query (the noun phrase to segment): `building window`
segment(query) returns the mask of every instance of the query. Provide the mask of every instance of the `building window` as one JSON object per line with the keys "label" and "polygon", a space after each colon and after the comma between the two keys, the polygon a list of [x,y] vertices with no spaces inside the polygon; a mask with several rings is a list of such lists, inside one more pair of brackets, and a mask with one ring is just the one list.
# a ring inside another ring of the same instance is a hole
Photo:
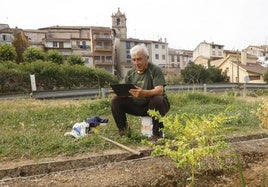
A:
{"label": "building window", "polygon": [[162,45],[162,49],[165,49],[165,45]]}
{"label": "building window", "polygon": [[260,80],[260,76],[256,75],[251,75],[253,76],[249,76],[249,80]]}
{"label": "building window", "polygon": [[131,42],[126,42],[126,49],[130,49],[131,48],[130,43]]}
{"label": "building window", "polygon": [[171,58],[171,62],[174,62],[174,55],[172,55]]}
{"label": "building window", "polygon": [[155,44],[155,48],[158,49],[159,48],[158,44]]}
{"label": "building window", "polygon": [[104,47],[105,49],[109,49],[110,47],[109,42],[104,42]]}
{"label": "building window", "polygon": [[106,62],[112,62],[112,56],[106,56]]}
{"label": "building window", "polygon": [[116,23],[117,21],[117,25],[120,25],[120,21],[121,23],[120,18],[117,18]]}
{"label": "building window", "polygon": [[166,59],[164,54],[163,56],[162,54],[162,60],[165,60]]}
{"label": "building window", "polygon": [[97,42],[96,45],[97,48],[102,48],[102,42]]}
{"label": "building window", "polygon": [[159,59],[159,54],[155,54],[155,59],[159,60],[157,59]]}
{"label": "building window", "polygon": [[6,41],[6,37],[7,39],[6,35],[2,35],[3,42],[4,41]]}
{"label": "building window", "polygon": [[100,56],[94,56],[94,62],[100,62]]}
{"label": "building window", "polygon": [[53,42],[53,48],[57,48],[58,47],[58,43],[57,42]]}

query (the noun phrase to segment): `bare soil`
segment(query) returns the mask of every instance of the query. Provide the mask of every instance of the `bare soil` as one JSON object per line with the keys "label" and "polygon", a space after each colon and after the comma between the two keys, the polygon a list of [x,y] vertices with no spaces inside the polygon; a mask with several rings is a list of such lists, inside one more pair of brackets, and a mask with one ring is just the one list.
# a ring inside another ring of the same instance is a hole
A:
{"label": "bare soil", "polygon": [[[142,158],[117,162],[104,163],[89,167],[82,167],[58,172],[54,172],[27,177],[21,177],[13,179],[7,177],[1,180],[0,181],[0,187],[27,186],[87,186],[98,187],[123,186],[127,187],[132,186],[145,186],[143,187],[152,186],[189,186],[189,172],[179,169],[173,161],[166,157],[155,157],[147,156]],[[243,178],[237,167],[237,162],[235,159],[226,162],[226,166],[228,163],[233,169],[220,169],[216,167],[211,167],[207,170],[200,173],[196,176],[195,186],[200,187],[214,186],[217,187],[240,187],[245,184],[249,187],[259,187],[268,185],[268,138],[264,138],[260,140],[245,140],[232,143],[233,150],[229,151],[236,151],[240,158],[243,175]],[[82,155],[74,159],[81,159]],[[17,163],[12,165],[15,166],[19,168]],[[244,184],[242,181],[244,176]],[[3,164],[1,168],[3,169]]]}

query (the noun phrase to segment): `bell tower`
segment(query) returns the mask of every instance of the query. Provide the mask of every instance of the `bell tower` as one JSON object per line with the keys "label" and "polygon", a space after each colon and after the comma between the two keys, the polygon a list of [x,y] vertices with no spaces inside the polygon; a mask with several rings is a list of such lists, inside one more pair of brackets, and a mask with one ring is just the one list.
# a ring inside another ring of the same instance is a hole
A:
{"label": "bell tower", "polygon": [[115,32],[115,36],[116,38],[127,39],[127,34],[126,19],[127,21],[125,14],[120,12],[120,8],[118,8],[118,11],[116,13],[112,14],[112,30],[113,28]]}

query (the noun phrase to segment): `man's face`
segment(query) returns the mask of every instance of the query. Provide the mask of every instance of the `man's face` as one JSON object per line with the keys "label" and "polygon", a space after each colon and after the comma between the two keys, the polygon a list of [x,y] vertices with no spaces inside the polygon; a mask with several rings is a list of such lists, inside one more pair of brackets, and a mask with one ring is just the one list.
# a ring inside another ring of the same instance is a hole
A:
{"label": "man's face", "polygon": [[147,69],[148,63],[148,57],[143,54],[143,52],[137,52],[137,53],[132,55],[132,62],[135,68],[138,73],[142,73]]}

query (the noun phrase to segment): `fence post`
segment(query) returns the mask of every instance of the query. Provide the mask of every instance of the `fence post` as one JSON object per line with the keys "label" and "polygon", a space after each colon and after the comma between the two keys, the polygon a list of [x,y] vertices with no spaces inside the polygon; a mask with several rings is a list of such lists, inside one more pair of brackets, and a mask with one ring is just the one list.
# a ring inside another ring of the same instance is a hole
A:
{"label": "fence post", "polygon": [[101,98],[105,98],[106,97],[106,93],[107,93],[105,88],[101,88]]}
{"label": "fence post", "polygon": [[243,94],[244,99],[246,96],[246,83],[244,83]]}
{"label": "fence post", "polygon": [[32,91],[36,91],[37,90],[36,85],[35,75],[33,74],[29,76],[31,77],[30,78]]}
{"label": "fence post", "polygon": [[202,85],[204,86],[204,93],[207,93],[207,85],[206,84]]}

